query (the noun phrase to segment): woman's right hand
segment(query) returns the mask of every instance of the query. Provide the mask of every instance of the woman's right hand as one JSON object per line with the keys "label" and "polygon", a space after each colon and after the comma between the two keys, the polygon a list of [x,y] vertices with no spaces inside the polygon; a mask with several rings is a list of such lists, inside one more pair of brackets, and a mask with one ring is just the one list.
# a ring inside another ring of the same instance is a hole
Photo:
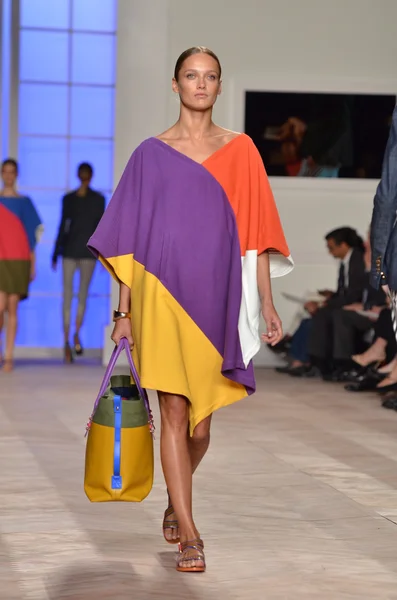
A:
{"label": "woman's right hand", "polygon": [[122,338],[125,337],[128,341],[131,350],[133,349],[134,343],[132,335],[132,331],[131,322],[129,318],[121,318],[116,320],[113,331],[111,337],[112,341],[118,346]]}

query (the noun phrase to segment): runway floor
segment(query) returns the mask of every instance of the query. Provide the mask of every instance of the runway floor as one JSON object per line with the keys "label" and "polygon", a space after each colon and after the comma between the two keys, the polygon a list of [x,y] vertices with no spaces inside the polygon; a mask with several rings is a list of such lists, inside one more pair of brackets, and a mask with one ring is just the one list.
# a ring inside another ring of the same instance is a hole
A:
{"label": "runway floor", "polygon": [[376,396],[348,394],[340,385],[291,379],[268,370],[257,371],[258,389],[256,396],[215,414],[211,449],[195,478],[195,507],[197,521],[206,545],[208,569],[205,575],[178,574],[175,570],[174,548],[164,543],[160,529],[167,496],[158,461],[158,438],[156,442],[156,481],[152,493],[143,504],[90,504],[83,493],[84,432],[103,369],[91,361],[85,360],[68,367],[55,362],[22,364],[10,375],[0,374],[0,598],[6,600],[62,600],[144,600],[155,599],[192,600],[231,600],[256,598],[260,600],[372,600],[397,599],[397,414],[381,408]]}

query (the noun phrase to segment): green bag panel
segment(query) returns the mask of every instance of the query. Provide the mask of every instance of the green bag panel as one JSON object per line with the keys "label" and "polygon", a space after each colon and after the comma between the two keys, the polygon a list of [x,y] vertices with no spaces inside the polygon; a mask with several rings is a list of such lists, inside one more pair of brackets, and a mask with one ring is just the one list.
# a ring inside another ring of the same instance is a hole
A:
{"label": "green bag panel", "polygon": [[122,428],[132,428],[144,426],[148,423],[148,417],[143,400],[139,396],[138,391],[135,385],[131,385],[130,377],[125,375],[116,375],[111,377],[110,384],[105,393],[100,400],[93,418],[93,422],[108,427],[114,427],[114,407],[113,400],[116,394],[112,388],[124,388],[129,390],[128,397],[121,401],[122,413]]}
{"label": "green bag panel", "polygon": [[104,395],[106,396],[109,390],[112,389],[117,394],[127,398],[139,398],[139,394],[138,389],[136,385],[131,383],[131,379],[129,375],[113,375],[110,380],[110,383]]}

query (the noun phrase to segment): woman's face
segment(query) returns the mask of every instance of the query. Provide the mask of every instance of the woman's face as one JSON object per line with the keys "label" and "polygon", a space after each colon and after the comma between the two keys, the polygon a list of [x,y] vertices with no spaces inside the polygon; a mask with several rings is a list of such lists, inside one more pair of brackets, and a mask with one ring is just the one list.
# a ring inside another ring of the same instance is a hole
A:
{"label": "woman's face", "polygon": [[204,53],[198,53],[187,58],[183,63],[178,75],[178,81],[173,80],[173,91],[179,94],[182,104],[191,110],[203,111],[207,110],[215,104],[217,97],[221,92],[221,84],[218,64],[212,57]]}
{"label": "woman's face", "polygon": [[15,166],[7,163],[2,168],[1,174],[3,182],[5,187],[10,187],[10,188],[14,187],[17,177],[17,172]]}

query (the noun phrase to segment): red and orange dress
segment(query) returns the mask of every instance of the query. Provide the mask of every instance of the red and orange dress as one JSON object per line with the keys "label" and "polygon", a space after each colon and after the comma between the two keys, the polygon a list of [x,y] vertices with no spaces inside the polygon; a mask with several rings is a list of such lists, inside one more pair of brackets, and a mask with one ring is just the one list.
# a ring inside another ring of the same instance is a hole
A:
{"label": "red and orange dress", "polygon": [[0,291],[9,294],[18,294],[22,300],[27,298],[31,271],[31,257],[42,230],[42,222],[30,198],[21,196],[11,197],[0,196]]}

